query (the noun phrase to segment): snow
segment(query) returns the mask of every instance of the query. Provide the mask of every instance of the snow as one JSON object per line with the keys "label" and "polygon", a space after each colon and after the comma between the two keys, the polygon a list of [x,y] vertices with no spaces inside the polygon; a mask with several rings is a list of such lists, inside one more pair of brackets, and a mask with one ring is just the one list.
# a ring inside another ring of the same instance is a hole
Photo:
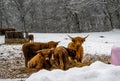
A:
{"label": "snow", "polygon": [[50,71],[44,70],[44,69],[39,71],[39,72],[33,74],[27,79],[25,80],[28,81],[119,81],[120,79],[120,66],[109,65],[98,61],[97,61],[94,63],[89,66],[88,66],[81,68],[72,68],[68,70],[65,71],[58,69]]}
{"label": "snow", "polygon": [[4,43],[4,36],[0,36],[0,44]]}
{"label": "snow", "polygon": [[0,53],[0,59],[12,59],[20,57],[22,57],[22,54],[21,45],[3,45],[1,46],[0,47],[0,51],[1,55]]}
{"label": "snow", "polygon": [[[93,63],[89,66],[87,66],[80,68],[75,67],[65,71],[59,69],[55,69],[51,71],[46,70],[44,69],[37,72],[33,74],[28,78],[27,77],[26,81],[119,81],[120,79],[120,66],[115,66],[110,64],[106,64],[98,61],[94,63]],[[35,38],[35,41],[46,42],[53,40],[54,41],[62,41],[59,43],[59,47],[61,45],[67,47],[67,45],[70,41],[70,38],[66,35],[69,35],[73,37],[77,36],[81,36],[84,37],[88,35],[90,36],[86,39],[86,40],[83,45],[85,52],[85,54],[101,55],[103,54],[107,55],[111,55],[111,48],[114,46],[120,46],[120,30],[116,29],[113,30],[108,32],[101,32],[83,33],[33,33]],[[12,45],[15,47],[11,48],[11,46],[7,46],[3,48],[8,48],[5,50],[1,48],[0,49],[0,53],[4,52],[6,54],[1,56],[0,57],[9,58],[7,57],[9,53],[9,52],[12,53],[12,54],[17,53],[16,55],[20,55],[21,51],[21,49],[20,51],[22,45]],[[20,78],[19,80],[15,79],[0,79],[0,81],[20,81]],[[4,42],[4,36],[0,36],[0,44],[3,44]],[[6,52],[7,49],[9,49],[9,51]],[[13,57],[8,57],[10,58],[14,58],[15,56]],[[20,49],[17,49],[18,47]],[[13,50],[15,50],[16,48],[16,51]]]}
{"label": "snow", "polygon": [[[115,29],[109,32],[101,32],[97,33],[99,32],[85,33],[58,33],[60,34],[56,33],[46,33],[38,34],[34,34],[35,36],[35,41],[39,41],[46,42],[51,41],[49,40],[61,41],[59,44],[59,46],[61,45],[67,47],[67,46],[70,41],[69,37],[66,35],[69,35],[73,37],[77,36],[81,36],[84,37],[88,35],[89,35],[89,36],[84,43],[83,46],[85,50],[85,54],[100,54],[98,55],[102,54],[109,55],[111,54],[111,48],[114,46],[120,46],[120,40],[119,42],[120,38],[120,30],[117,30]],[[99,36],[103,36],[103,38],[102,38]]]}

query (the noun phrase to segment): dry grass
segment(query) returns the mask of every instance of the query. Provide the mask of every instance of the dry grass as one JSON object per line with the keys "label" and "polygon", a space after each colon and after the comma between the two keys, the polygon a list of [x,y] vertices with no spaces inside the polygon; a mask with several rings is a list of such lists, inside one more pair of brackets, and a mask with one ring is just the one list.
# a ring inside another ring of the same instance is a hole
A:
{"label": "dry grass", "polygon": [[[24,66],[24,59],[22,58],[18,58],[16,59],[7,60],[3,59],[0,59],[0,78],[25,78],[29,77],[32,73],[36,72],[39,70],[26,68]],[[71,61],[70,64],[67,65],[66,69],[68,69],[74,67],[79,67],[88,66],[92,63],[99,60],[100,61],[105,62],[103,63],[108,63],[109,65],[110,61],[110,56],[102,55],[103,56],[94,55],[90,55],[88,54],[84,56],[83,63],[79,63],[74,61]],[[53,69],[55,68],[50,68]]]}
{"label": "dry grass", "polygon": [[28,42],[28,40],[26,39],[5,39],[5,44],[22,44]]}

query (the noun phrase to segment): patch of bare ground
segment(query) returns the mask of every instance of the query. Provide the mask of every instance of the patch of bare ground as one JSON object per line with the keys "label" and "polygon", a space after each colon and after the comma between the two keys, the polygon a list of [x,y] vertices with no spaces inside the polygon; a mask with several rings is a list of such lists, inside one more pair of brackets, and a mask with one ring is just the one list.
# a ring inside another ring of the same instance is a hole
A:
{"label": "patch of bare ground", "polygon": [[25,68],[23,62],[24,64],[23,60],[24,61],[23,59],[14,59],[16,60],[12,59],[10,60],[0,60],[0,77],[1,79],[14,78],[25,78],[29,77],[30,73],[31,75],[32,73],[38,71],[34,69]]}

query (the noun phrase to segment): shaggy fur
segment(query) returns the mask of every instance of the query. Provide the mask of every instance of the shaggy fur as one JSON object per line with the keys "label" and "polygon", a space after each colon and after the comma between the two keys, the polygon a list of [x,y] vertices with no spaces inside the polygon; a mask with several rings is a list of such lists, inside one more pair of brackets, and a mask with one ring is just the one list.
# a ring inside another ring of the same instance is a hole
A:
{"label": "shaggy fur", "polygon": [[50,61],[54,69],[55,68],[59,68],[65,70],[68,63],[69,63],[69,59],[68,58],[70,57],[75,58],[76,54],[76,51],[73,50],[65,47],[64,46],[60,46],[56,48],[55,48],[54,52],[53,57],[52,56]]}
{"label": "shaggy fur", "polygon": [[44,68],[46,69],[50,69],[52,65],[50,61],[54,52],[54,49],[56,48],[52,48],[50,49],[46,49],[38,50],[37,53],[41,53],[44,57],[45,61]]}
{"label": "shaggy fur", "polygon": [[68,44],[68,48],[72,49],[76,51],[76,58],[78,62],[82,62],[82,61],[84,54],[84,50],[82,45],[85,40],[88,36],[84,37],[85,38],[79,37],[74,37],[74,38],[70,36],[69,36],[71,39],[73,41]]}
{"label": "shaggy fur", "polygon": [[55,48],[58,44],[60,42],[49,41],[51,42],[44,43],[40,42],[36,42],[26,43],[22,46],[22,50],[24,55],[25,63],[26,68],[27,66],[27,64],[30,59],[36,55],[36,51],[49,48]]}
{"label": "shaggy fur", "polygon": [[68,48],[65,48],[67,51],[70,58],[75,59],[76,53],[76,51],[72,49]]}
{"label": "shaggy fur", "polygon": [[43,69],[44,68],[44,64],[45,60],[43,56],[42,55],[38,53],[38,54],[33,57],[29,62],[28,64],[28,68],[30,68]]}
{"label": "shaggy fur", "polygon": [[56,67],[64,70],[66,65],[67,65],[68,59],[68,53],[65,47],[61,46],[60,46],[56,48],[55,47],[54,54],[54,59],[51,60],[53,60],[52,64],[54,68],[55,67],[56,69]]}
{"label": "shaggy fur", "polygon": [[48,69],[51,67],[50,60],[51,57],[54,51],[54,48],[50,48],[52,49],[44,49],[37,51],[37,55],[36,55],[32,58],[28,64],[28,67],[30,68],[43,69],[41,68]]}

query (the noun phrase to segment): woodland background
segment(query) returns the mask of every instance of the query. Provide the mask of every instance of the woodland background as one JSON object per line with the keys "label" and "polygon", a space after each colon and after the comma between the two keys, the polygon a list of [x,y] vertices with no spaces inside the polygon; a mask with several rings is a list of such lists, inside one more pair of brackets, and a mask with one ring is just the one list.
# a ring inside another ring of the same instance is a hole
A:
{"label": "woodland background", "polygon": [[115,28],[120,29],[120,0],[0,0],[0,28],[7,28],[12,27],[18,30],[19,31],[36,32],[45,33],[71,33],[90,32],[94,32],[107,31],[111,30]]}

